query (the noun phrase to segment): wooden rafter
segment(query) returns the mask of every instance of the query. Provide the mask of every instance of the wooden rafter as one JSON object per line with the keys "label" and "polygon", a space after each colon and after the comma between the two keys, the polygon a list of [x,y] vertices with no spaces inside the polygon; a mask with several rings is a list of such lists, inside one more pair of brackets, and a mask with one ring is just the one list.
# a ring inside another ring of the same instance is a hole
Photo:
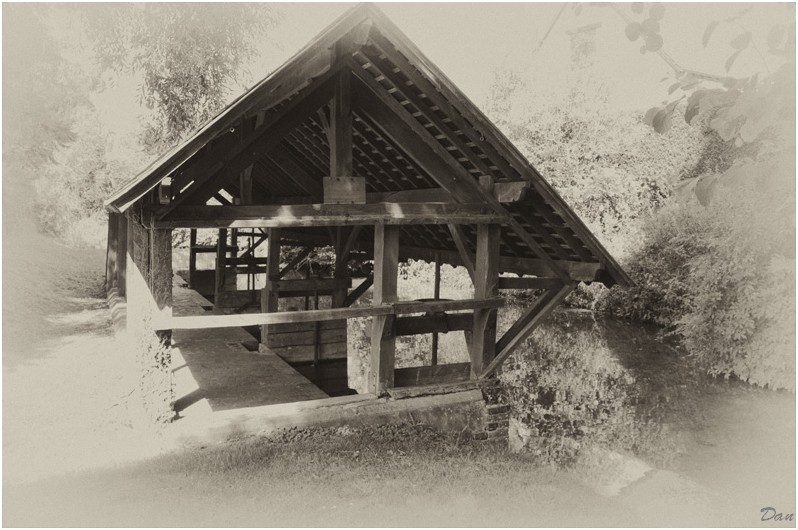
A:
{"label": "wooden rafter", "polygon": [[[527,231],[523,228],[490,192],[486,192],[440,144],[392,97],[386,94],[383,88],[352,59],[352,67],[361,71],[355,71],[355,77],[360,81],[358,93],[360,107],[365,109],[379,125],[394,132],[393,137],[402,137],[407,151],[414,151],[419,158],[423,157],[426,164],[435,165],[437,159],[444,167],[430,172],[442,187],[448,190],[457,198],[477,196],[499,215],[505,216],[504,222],[543,260],[547,261],[558,277],[565,281],[570,281],[566,271],[560,269],[553,258],[546,253]],[[397,116],[404,125],[394,121]],[[414,134],[403,134],[408,129]],[[412,140],[421,140],[420,144]]]}

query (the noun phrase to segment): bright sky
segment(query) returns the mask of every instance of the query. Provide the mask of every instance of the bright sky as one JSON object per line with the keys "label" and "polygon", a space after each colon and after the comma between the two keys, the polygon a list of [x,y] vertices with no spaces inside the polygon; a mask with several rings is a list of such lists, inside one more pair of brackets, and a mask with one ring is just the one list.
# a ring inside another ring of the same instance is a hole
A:
{"label": "bright sky", "polygon": [[[542,92],[564,90],[571,64],[570,37],[567,32],[594,23],[602,24],[596,31],[596,64],[610,81],[612,101],[618,108],[633,110],[645,109],[667,98],[667,88],[673,81],[661,81],[673,71],[656,55],[639,53],[641,43],[628,41],[624,33],[625,23],[611,8],[585,5],[577,17],[571,7],[566,8],[541,49],[535,52],[536,46],[562,7],[560,3],[381,3],[377,4],[417,45],[437,65],[479,106],[484,106],[496,68],[510,68],[520,73]],[[795,20],[795,4],[691,3],[668,3],[661,27],[665,50],[685,68],[723,75],[725,59],[733,52],[729,41],[745,29],[753,32],[754,40],[765,60],[752,48],[741,54],[729,74],[740,77],[778,66],[778,58],[768,54],[765,40],[771,25]],[[250,86],[281,64],[355,3],[284,3],[276,6],[285,15],[281,25],[270,33],[261,47],[262,55],[250,68],[252,75]],[[96,104],[121,118],[120,100],[135,105],[135,83],[121,83],[119,87],[102,95]],[[713,20],[725,19],[750,8],[740,23],[720,24],[706,49],[702,47],[701,39],[707,24]],[[630,4],[618,4],[621,10],[631,16]]]}

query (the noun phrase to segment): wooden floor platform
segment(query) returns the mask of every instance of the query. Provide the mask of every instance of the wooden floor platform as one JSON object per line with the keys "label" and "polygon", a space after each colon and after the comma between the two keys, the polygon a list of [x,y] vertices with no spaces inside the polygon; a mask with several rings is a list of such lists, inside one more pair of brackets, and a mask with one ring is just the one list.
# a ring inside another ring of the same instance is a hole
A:
{"label": "wooden floor platform", "polygon": [[[242,328],[220,328],[216,329],[176,330],[172,334],[173,350],[173,368],[177,399],[175,407],[180,415],[190,414],[192,410],[207,409],[211,412],[284,403],[323,399],[329,396],[275,354],[257,353],[257,341]],[[188,288],[180,276],[175,276],[173,287],[174,315],[198,315],[208,313],[211,303],[194,290]]]}

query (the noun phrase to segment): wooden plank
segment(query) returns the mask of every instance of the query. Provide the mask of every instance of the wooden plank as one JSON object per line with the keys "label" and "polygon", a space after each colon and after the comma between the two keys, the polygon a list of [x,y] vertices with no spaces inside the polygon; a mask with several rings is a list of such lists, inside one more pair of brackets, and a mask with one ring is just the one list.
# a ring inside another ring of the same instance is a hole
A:
{"label": "wooden plank", "polygon": [[347,342],[336,342],[316,345],[298,345],[273,348],[267,348],[267,350],[276,354],[289,363],[299,363],[310,362],[320,360],[347,359]]}
{"label": "wooden plank", "polygon": [[276,335],[284,333],[288,333],[308,331],[312,331],[316,328],[315,324],[318,324],[319,330],[332,330],[347,329],[347,322],[344,318],[339,320],[331,320],[315,322],[305,322],[285,324],[274,324],[272,327],[272,333]]}
{"label": "wooden plank", "polygon": [[[379,224],[374,229],[375,236],[374,243],[374,271],[373,306],[378,307],[384,304],[396,303],[397,295],[399,245],[399,232],[396,227]],[[369,381],[369,391],[378,396],[385,394],[393,385],[395,361],[395,337],[392,333],[393,315],[388,315],[372,317],[372,324]]]}
{"label": "wooden plank", "polygon": [[303,292],[310,291],[328,291],[338,289],[347,289],[351,287],[352,280],[349,278],[313,278],[309,279],[283,280],[276,280],[272,282],[272,287],[279,292],[294,292],[299,291]]}
{"label": "wooden plank", "polygon": [[303,331],[283,333],[271,333],[267,338],[266,344],[270,348],[299,345],[312,345],[317,343],[322,344],[340,342],[346,342],[347,334],[346,327],[333,329]]}
{"label": "wooden plank", "polygon": [[366,181],[364,177],[354,177],[338,176],[336,177],[327,177],[323,178],[324,199],[324,204],[364,204],[367,202],[366,197]]}
{"label": "wooden plank", "polygon": [[469,362],[463,363],[444,364],[435,366],[424,366],[396,369],[394,377],[395,387],[405,387],[432,384],[440,384],[468,380],[471,367]]}
{"label": "wooden plank", "polygon": [[435,333],[446,333],[452,331],[460,331],[472,328],[473,322],[473,314],[442,314],[438,314],[410,317],[395,318],[394,329],[395,336],[402,336]]}
{"label": "wooden plank", "polygon": [[394,308],[390,305],[381,305],[377,306],[296,311],[273,313],[238,314],[224,315],[210,315],[175,317],[154,322],[156,329],[200,329],[230,327],[240,327],[275,324],[298,323],[368,317],[393,314]]}
{"label": "wooden plank", "polygon": [[404,301],[391,303],[395,315],[400,315],[418,313],[434,313],[452,311],[499,308],[505,304],[505,299],[498,297],[486,299],[440,300]]}
{"label": "wooden plank", "polygon": [[355,289],[348,293],[343,302],[341,307],[349,307],[367,291],[373,284],[374,277],[371,273],[367,278],[358,285]]}
{"label": "wooden plank", "polygon": [[484,378],[489,377],[506,359],[537,327],[576,286],[572,283],[563,286],[557,291],[550,291],[545,295],[541,296],[529,310],[513,325],[497,343],[497,354],[490,364],[484,370],[479,377]]}
{"label": "wooden plank", "polygon": [[339,204],[318,204],[227,206],[189,205],[181,206],[165,218],[154,222],[160,228],[265,228],[331,226],[350,226],[380,223],[395,224],[501,223],[505,218],[490,211],[480,204],[414,203],[376,203],[359,205]]}
{"label": "wooden plank", "polygon": [[[552,269],[542,260],[535,258],[523,258],[507,256],[500,256],[500,272],[515,273],[549,277],[553,275]],[[408,245],[403,245],[400,249],[400,259],[420,259],[433,262],[436,254],[440,254],[444,262],[453,265],[464,265],[458,251],[427,248]],[[595,281],[603,270],[602,264],[597,262],[586,262],[557,260],[558,266],[568,272],[571,281]]]}
{"label": "wooden plank", "polygon": [[488,300],[416,301],[376,304],[371,306],[269,313],[187,316],[162,319],[152,322],[156,329],[200,329],[222,327],[242,327],[260,325],[309,322],[392,315],[403,315],[419,313],[432,313],[496,307],[502,307],[505,302],[501,297]]}
{"label": "wooden plank", "polygon": [[537,289],[543,289],[545,290],[558,289],[564,284],[557,278],[525,277],[499,277],[499,290],[514,289],[518,290]]}
{"label": "wooden plank", "polygon": [[481,380],[471,380],[442,383],[426,384],[419,386],[412,386],[389,389],[388,394],[395,400],[399,400],[409,398],[415,398],[425,396],[466,392],[472,390],[479,389],[486,385],[490,384],[491,381]]}
{"label": "wooden plank", "polygon": [[448,227],[458,252],[460,256],[461,262],[467,271],[473,284],[475,281],[474,261],[466,244],[467,238],[461,227],[455,224],[449,224]]}

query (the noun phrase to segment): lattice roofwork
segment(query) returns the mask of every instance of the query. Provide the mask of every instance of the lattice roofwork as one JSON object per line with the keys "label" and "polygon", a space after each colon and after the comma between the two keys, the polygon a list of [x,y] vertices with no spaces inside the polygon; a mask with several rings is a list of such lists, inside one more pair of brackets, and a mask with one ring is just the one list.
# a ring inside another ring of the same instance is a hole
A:
{"label": "lattice roofwork", "polygon": [[[502,271],[520,272],[514,261],[535,259],[554,260],[573,272],[573,278],[629,285],[630,279],[578,217],[529,162],[454,84],[411,43],[409,39],[372,4],[358,5],[338,19],[286,63],[232,103],[185,142],[159,158],[105,201],[109,211],[124,212],[167,178],[171,178],[171,206],[207,204],[222,188],[235,197],[239,190],[236,176],[247,167],[253,180],[254,204],[309,204],[322,202],[322,179],[330,173],[330,147],[326,132],[334,83],[340,72],[351,72],[353,176],[365,178],[369,202],[401,202],[413,194],[428,202],[483,203],[504,217],[501,246]],[[463,224],[459,234],[440,224],[402,225],[403,256],[430,259],[438,250],[444,262],[458,264],[457,235],[471,253],[475,248],[475,228]],[[492,202],[471,185],[487,174],[510,198],[499,196]],[[367,247],[372,242],[373,230],[363,229],[358,242]],[[325,229],[304,229],[305,233],[325,238]],[[579,276],[592,265],[595,273]]]}

